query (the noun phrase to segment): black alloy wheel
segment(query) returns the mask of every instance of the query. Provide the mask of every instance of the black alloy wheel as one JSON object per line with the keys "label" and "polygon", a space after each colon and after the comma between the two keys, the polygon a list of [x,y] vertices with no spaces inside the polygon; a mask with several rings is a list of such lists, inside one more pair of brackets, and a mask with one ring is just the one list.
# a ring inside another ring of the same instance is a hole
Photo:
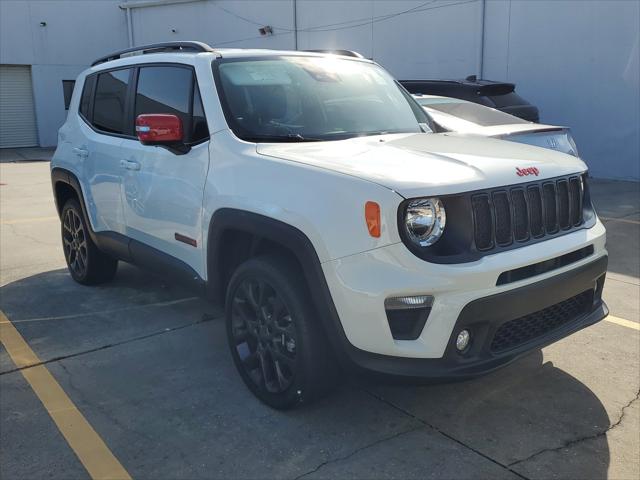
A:
{"label": "black alloy wheel", "polygon": [[277,394],[286,391],[292,384],[296,371],[296,331],[291,315],[285,303],[272,285],[261,279],[247,278],[240,283],[234,294],[232,308],[232,334],[234,347],[245,371],[257,387],[270,393]]}
{"label": "black alloy wheel", "polygon": [[288,257],[273,254],[250,258],[235,269],[228,286],[225,304],[225,317],[228,340],[234,362],[245,384],[262,402],[276,409],[290,409],[302,403],[309,403],[327,393],[337,382],[339,374],[323,328],[317,318],[302,271],[296,263]]}
{"label": "black alloy wheel", "polygon": [[64,253],[69,267],[72,272],[79,277],[86,277],[88,250],[87,239],[83,224],[78,214],[75,210],[70,208],[66,210],[64,217],[62,220],[63,234],[62,236]]}
{"label": "black alloy wheel", "polygon": [[61,233],[64,255],[70,274],[75,281],[84,285],[93,285],[103,283],[112,280],[117,270],[118,260],[103,252],[94,244],[80,204],[76,199],[69,199],[63,207],[61,215]]}

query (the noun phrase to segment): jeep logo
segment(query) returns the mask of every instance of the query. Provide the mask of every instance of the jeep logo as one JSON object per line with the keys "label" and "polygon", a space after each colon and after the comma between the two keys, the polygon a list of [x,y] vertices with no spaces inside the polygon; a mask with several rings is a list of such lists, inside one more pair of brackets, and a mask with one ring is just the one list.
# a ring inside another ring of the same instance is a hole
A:
{"label": "jeep logo", "polygon": [[516,172],[518,176],[526,176],[533,175],[538,176],[540,172],[537,168],[533,167],[522,168],[516,167]]}

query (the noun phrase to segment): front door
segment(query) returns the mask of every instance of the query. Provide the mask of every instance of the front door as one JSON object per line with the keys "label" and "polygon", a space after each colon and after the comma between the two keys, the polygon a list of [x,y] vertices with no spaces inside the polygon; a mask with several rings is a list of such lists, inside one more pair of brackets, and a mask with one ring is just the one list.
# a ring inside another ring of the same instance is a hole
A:
{"label": "front door", "polygon": [[160,113],[177,115],[182,121],[185,141],[192,149],[183,154],[164,147],[144,145],[134,139],[124,139],[121,148],[123,172],[123,204],[126,222],[126,235],[186,263],[205,279],[202,237],[202,210],[203,192],[209,164],[209,133],[193,69],[188,66],[168,64],[139,67],[137,71],[133,118],[141,114]]}

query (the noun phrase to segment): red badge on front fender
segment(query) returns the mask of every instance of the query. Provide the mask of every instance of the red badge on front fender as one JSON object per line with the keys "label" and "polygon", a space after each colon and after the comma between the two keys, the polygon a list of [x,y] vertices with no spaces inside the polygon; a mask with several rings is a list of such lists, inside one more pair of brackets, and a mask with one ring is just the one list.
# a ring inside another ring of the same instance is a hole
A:
{"label": "red badge on front fender", "polygon": [[526,176],[533,175],[538,176],[540,172],[539,171],[536,167],[532,167],[522,168],[516,167],[516,172],[518,176]]}

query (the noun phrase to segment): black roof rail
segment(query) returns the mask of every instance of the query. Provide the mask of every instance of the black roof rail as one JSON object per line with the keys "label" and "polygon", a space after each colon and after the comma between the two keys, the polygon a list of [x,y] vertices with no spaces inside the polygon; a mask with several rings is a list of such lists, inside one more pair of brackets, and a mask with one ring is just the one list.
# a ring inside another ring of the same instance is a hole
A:
{"label": "black roof rail", "polygon": [[365,57],[356,51],[340,49],[308,49],[310,50],[303,50],[307,52],[320,53],[326,53],[344,56],[359,58],[363,58]]}
{"label": "black roof rail", "polygon": [[106,56],[100,58],[94,61],[91,65],[92,66],[121,58],[125,54],[137,52],[141,52],[141,54],[154,53],[165,51],[202,52],[216,52],[213,48],[203,42],[191,41],[180,41],[176,42],[169,42],[159,43],[134,47],[118,51]]}

